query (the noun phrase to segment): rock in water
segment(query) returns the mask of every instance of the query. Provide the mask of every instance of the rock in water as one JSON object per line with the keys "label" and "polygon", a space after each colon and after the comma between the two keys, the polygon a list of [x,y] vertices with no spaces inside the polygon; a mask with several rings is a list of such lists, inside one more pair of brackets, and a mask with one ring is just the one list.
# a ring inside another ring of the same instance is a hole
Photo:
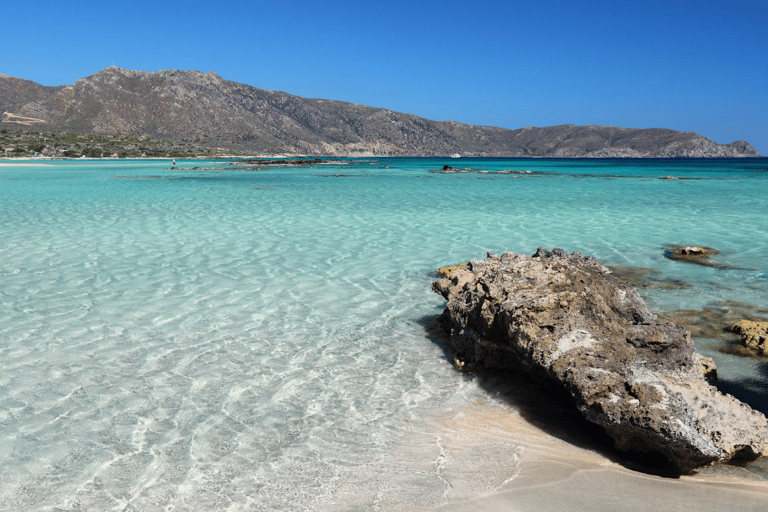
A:
{"label": "rock in water", "polygon": [[742,343],[747,347],[763,355],[768,355],[768,322],[753,321],[747,320],[740,320],[733,325],[729,330],[742,336]]}
{"label": "rock in water", "polygon": [[635,290],[611,276],[609,270],[590,257],[557,249],[550,251],[541,248],[532,257],[505,252],[501,257],[489,253],[485,260],[473,260],[432,285],[448,301],[442,320],[450,331],[456,359],[469,367],[506,371],[524,369],[536,377],[553,381],[570,393],[584,417],[605,428],[619,450],[644,453],[657,452],[668,458],[678,471],[686,473],[698,467],[734,458],[753,459],[768,453],[768,422],[764,415],[710,385],[703,377],[709,362],[695,351],[689,333],[676,324],[659,324]]}

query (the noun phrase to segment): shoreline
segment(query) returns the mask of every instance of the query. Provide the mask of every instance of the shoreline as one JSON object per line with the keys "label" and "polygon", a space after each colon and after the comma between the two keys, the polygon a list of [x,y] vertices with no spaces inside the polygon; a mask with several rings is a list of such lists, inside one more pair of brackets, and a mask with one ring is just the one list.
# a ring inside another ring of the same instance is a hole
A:
{"label": "shoreline", "polygon": [[721,161],[768,160],[768,156],[730,157],[560,157],[538,156],[509,156],[489,155],[483,156],[469,155],[463,156],[459,159],[448,156],[438,156],[368,155],[334,155],[330,154],[320,155],[292,154],[229,154],[213,156],[207,155],[180,157],[127,157],[123,158],[113,157],[52,157],[44,156],[6,157],[0,156],[0,163],[5,163],[23,161],[125,161],[192,160],[267,159],[298,159],[305,158],[365,160],[376,159],[449,159],[454,162],[478,159],[489,160],[515,160],[594,161],[619,160],[626,161],[630,160],[657,161],[665,160],[674,161]]}
{"label": "shoreline", "polygon": [[[171,161],[175,159],[171,157],[148,157],[126,158],[113,158],[109,157],[87,158],[47,157],[19,157],[17,158],[0,158],[0,166],[4,167],[36,163],[39,165],[51,165],[43,162],[99,162],[112,161],[117,162],[140,161],[162,161],[166,160]],[[273,156],[251,155],[246,156],[238,155],[225,155],[214,157],[206,157],[202,156],[183,158],[174,158],[181,161],[188,160],[226,160],[246,158],[295,158],[291,156],[281,155]]]}
{"label": "shoreline", "polygon": [[17,167],[21,166],[28,167],[46,167],[52,164],[37,162],[23,162],[17,163],[0,161],[0,167]]}
{"label": "shoreline", "polygon": [[666,510],[685,512],[692,510],[718,512],[733,510],[762,512],[768,505],[768,482],[739,466],[717,465],[704,468],[695,474],[672,478],[637,471],[624,465],[625,461],[591,443],[582,443],[580,428],[576,425],[564,438],[529,420],[522,409],[502,403],[497,403],[476,401],[444,412],[437,411],[405,420],[401,427],[401,438],[383,459],[376,460],[319,502],[318,509],[323,512],[342,510],[402,510],[412,512],[482,512],[590,510],[601,512],[620,510],[635,512]]}
{"label": "shoreline", "polygon": [[[518,474],[498,477],[503,483],[485,495],[449,500],[429,510],[459,512],[471,510],[484,511],[537,510],[542,511],[580,510],[613,511],[677,510],[681,511],[764,510],[768,505],[768,482],[740,467],[725,465],[708,466],[693,474],[671,479],[630,469],[603,454],[553,436],[527,421],[518,411],[499,406],[471,405],[437,419],[433,426],[435,434],[441,438],[447,460],[463,458],[471,463],[469,452],[489,453],[484,447],[502,442],[521,444]],[[451,481],[451,492],[471,492],[479,487],[470,463],[469,479],[462,478],[463,467],[443,472],[446,477],[458,477],[458,481]],[[496,467],[503,467],[500,460]]]}

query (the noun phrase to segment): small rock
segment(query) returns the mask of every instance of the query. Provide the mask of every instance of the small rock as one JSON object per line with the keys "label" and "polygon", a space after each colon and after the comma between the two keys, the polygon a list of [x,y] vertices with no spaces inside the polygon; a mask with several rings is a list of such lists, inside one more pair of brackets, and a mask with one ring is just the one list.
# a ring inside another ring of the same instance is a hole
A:
{"label": "small rock", "polygon": [[447,278],[456,270],[467,266],[467,263],[462,263],[457,265],[451,266],[445,266],[437,269],[436,272],[439,276]]}
{"label": "small rock", "polygon": [[743,344],[748,348],[754,350],[763,355],[768,355],[768,322],[763,322],[747,320],[740,320],[730,327],[731,332],[741,335]]}

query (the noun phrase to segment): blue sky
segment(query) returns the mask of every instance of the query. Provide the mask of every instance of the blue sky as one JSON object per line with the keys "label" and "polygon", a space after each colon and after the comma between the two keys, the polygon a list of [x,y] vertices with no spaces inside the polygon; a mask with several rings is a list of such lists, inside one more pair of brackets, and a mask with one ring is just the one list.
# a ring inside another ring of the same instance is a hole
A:
{"label": "blue sky", "polygon": [[333,0],[322,2],[301,0],[192,2],[132,0],[132,2],[73,1],[14,2],[3,7],[1,73],[51,85],[69,84],[111,65],[137,70],[188,69],[216,72],[225,79],[303,96],[348,101],[406,112],[431,119],[513,128],[562,124],[596,124],[637,128],[660,127],[696,132],[722,144],[744,139],[768,156],[768,1],[710,1],[580,2],[553,0],[525,1],[363,1]]}

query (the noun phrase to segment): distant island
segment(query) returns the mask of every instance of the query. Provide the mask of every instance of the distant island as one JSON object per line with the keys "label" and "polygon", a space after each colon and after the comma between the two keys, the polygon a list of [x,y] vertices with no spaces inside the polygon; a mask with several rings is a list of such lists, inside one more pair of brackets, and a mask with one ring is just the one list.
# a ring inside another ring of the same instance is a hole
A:
{"label": "distant island", "polygon": [[[155,150],[158,156],[214,156],[221,151],[242,154],[364,157],[379,156],[469,156],[583,158],[668,158],[757,157],[761,156],[746,140],[721,145],[693,132],[681,132],[664,128],[636,129],[606,126],[586,126],[566,125],[512,129],[471,125],[450,121],[432,121],[414,115],[340,101],[304,98],[279,91],[268,91],[223,79],[212,72],[170,70],[147,72],[109,67],[70,85],[51,87],[0,73],[0,130],[23,139],[39,133],[35,142],[0,147],[0,156],[21,156],[38,147],[45,156],[58,156],[67,151],[87,156],[130,156],[148,156]],[[108,137],[94,146],[56,144],[56,138],[65,133],[72,137]],[[131,139],[122,144],[115,137]]]}

